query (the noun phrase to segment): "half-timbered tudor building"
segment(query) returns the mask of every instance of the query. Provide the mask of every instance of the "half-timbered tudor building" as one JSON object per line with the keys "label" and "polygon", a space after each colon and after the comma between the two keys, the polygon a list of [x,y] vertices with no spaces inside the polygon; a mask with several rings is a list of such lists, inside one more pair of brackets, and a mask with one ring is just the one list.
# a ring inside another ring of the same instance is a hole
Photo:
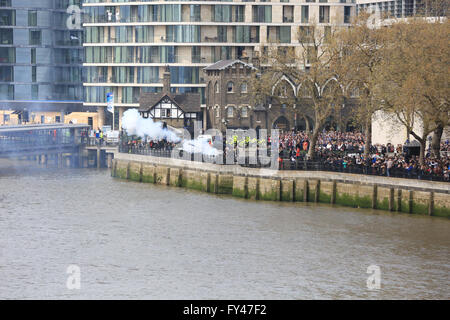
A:
{"label": "half-timbered tudor building", "polygon": [[156,121],[160,121],[170,126],[177,128],[187,128],[192,134],[194,126],[194,120],[202,121],[201,98],[200,93],[184,93],[172,92],[170,85],[170,72],[167,67],[163,75],[163,88],[161,92],[155,93],[146,93],[142,92],[140,96],[140,106],[139,111],[143,118],[151,118]]}

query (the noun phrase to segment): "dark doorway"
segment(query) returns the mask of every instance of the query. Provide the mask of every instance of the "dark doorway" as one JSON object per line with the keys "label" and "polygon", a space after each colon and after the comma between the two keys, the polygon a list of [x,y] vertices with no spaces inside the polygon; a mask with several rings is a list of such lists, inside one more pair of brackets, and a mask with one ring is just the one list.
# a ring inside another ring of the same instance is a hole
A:
{"label": "dark doorway", "polygon": [[290,129],[289,122],[286,117],[282,116],[278,117],[280,118],[275,119],[277,120],[273,123],[273,128],[276,129],[284,130],[288,130]]}

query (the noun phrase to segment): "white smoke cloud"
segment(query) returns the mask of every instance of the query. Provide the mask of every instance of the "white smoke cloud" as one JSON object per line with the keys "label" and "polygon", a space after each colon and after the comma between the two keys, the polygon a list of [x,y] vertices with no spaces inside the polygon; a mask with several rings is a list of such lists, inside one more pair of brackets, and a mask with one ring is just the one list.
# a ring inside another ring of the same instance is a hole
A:
{"label": "white smoke cloud", "polygon": [[209,138],[201,136],[193,140],[181,140],[175,133],[163,127],[162,122],[156,122],[149,118],[142,118],[137,109],[129,109],[124,112],[122,119],[122,128],[126,131],[128,135],[136,135],[140,137],[144,137],[146,136],[153,140],[160,140],[165,139],[170,142],[179,143],[180,149],[190,153],[201,153],[208,156],[215,156],[219,154],[218,150],[211,146],[210,143]]}
{"label": "white smoke cloud", "polygon": [[128,109],[123,113],[122,122],[122,128],[126,131],[128,135],[136,135],[142,137],[146,136],[153,140],[160,140],[165,139],[170,142],[180,142],[180,138],[173,132],[163,127],[162,122],[156,122],[149,118],[145,118],[141,117],[137,109]]}
{"label": "white smoke cloud", "polygon": [[215,156],[219,154],[218,150],[211,146],[209,143],[208,139],[202,138],[201,137],[194,140],[192,140],[184,141],[182,145],[182,149],[187,152],[192,153],[201,153],[204,155],[211,156]]}

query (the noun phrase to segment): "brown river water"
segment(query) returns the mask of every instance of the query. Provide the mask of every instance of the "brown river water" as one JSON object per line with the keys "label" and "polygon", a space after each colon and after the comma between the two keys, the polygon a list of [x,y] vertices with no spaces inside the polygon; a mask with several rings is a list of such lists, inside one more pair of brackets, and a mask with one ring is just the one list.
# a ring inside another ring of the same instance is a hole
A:
{"label": "brown river water", "polygon": [[[0,299],[284,299],[450,299],[450,219],[318,205],[249,201],[177,188],[123,181],[111,178],[108,170],[82,169],[29,169],[7,167],[0,168]],[[69,290],[66,283],[70,274],[66,273],[69,264],[79,266],[80,288]],[[367,285],[369,265],[378,266],[380,271],[380,289],[370,290]]]}

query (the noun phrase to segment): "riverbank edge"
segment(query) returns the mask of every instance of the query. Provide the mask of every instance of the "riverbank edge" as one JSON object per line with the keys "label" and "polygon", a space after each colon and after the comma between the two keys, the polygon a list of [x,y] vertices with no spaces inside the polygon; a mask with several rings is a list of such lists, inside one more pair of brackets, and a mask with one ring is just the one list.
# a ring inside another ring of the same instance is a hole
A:
{"label": "riverbank edge", "polygon": [[121,153],[115,152],[111,167],[111,177],[146,183],[151,183],[193,189],[209,193],[226,194],[241,198],[256,200],[326,203],[356,208],[366,208],[450,218],[450,183],[341,173],[316,171],[282,171],[266,169],[247,168],[236,165],[220,165],[169,158],[156,157]]}

